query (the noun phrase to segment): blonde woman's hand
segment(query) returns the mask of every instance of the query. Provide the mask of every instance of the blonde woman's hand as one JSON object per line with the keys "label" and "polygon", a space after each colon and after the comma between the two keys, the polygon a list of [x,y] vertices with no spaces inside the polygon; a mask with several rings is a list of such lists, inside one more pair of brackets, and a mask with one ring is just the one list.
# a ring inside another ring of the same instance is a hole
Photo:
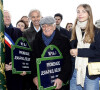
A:
{"label": "blonde woman's hand", "polygon": [[78,49],[71,49],[70,52],[71,56],[76,57],[78,54]]}

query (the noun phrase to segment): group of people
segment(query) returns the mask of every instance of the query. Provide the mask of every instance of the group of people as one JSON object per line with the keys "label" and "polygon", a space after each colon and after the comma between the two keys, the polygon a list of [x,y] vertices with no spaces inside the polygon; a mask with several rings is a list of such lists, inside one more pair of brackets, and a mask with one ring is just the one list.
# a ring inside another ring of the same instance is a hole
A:
{"label": "group of people", "polygon": [[[34,10],[30,11],[29,15],[29,19],[25,16],[20,19],[17,23],[16,26],[18,28],[13,27],[11,23],[11,19],[10,14],[9,12],[5,10],[4,13],[4,18],[5,32],[12,38],[14,42],[20,37],[22,36],[27,39],[32,49],[31,58],[31,70],[32,74],[28,76],[24,70],[20,75],[12,74],[11,50],[11,49],[7,44],[6,46],[5,65],[5,70],[8,90],[37,90],[38,88],[37,68],[36,67],[36,58],[41,58],[41,55],[46,47],[49,45],[56,45],[59,49],[63,55],[63,59],[60,74],[59,72],[58,78],[55,79],[54,86],[56,86],[56,88],[54,89],[61,90],[99,90],[99,75],[92,75],[90,76],[88,72],[88,62],[100,62],[100,30],[94,26],[93,22],[93,18],[92,11],[90,5],[86,4],[80,4],[77,8],[77,15],[75,23],[72,29],[73,24],[69,22],[67,26],[66,24],[67,31],[66,29],[61,27],[60,24],[63,18],[61,14],[59,13],[55,14],[54,17],[50,16],[42,17],[41,12],[38,10]],[[65,82],[69,81],[69,84],[63,86],[63,83],[67,83]],[[29,28],[28,26],[29,20],[31,21],[30,26]],[[20,26],[22,27],[24,28],[20,28]]]}

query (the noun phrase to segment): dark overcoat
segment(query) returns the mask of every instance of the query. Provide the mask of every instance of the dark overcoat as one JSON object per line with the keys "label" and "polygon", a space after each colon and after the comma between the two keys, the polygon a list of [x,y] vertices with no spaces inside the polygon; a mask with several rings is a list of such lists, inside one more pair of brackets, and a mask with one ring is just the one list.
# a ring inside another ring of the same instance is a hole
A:
{"label": "dark overcoat", "polygon": [[[71,69],[72,71],[71,66],[72,68],[71,63],[70,48],[70,44],[68,39],[62,35],[60,33],[58,30],[55,30],[55,34],[53,38],[53,39],[49,45],[56,45],[59,49],[61,52],[63,56],[63,63],[61,69],[61,71],[58,77],[60,79],[65,83],[68,79],[69,81],[71,71]],[[31,59],[32,67],[32,74],[34,75],[32,75],[34,79],[37,75],[36,62],[36,58],[41,58],[41,55],[46,47],[46,45],[45,45],[43,40],[42,37],[42,29],[36,36],[36,37],[33,43],[33,48],[32,46],[33,50],[31,58],[32,60]]]}

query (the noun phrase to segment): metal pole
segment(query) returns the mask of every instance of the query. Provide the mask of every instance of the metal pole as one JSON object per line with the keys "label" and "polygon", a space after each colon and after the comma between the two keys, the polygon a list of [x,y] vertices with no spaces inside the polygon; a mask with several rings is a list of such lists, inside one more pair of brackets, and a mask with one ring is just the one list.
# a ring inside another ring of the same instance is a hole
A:
{"label": "metal pole", "polygon": [[5,50],[4,37],[4,26],[3,13],[3,0],[0,0],[0,90],[7,90],[6,86],[6,82],[5,69],[4,70],[5,66]]}

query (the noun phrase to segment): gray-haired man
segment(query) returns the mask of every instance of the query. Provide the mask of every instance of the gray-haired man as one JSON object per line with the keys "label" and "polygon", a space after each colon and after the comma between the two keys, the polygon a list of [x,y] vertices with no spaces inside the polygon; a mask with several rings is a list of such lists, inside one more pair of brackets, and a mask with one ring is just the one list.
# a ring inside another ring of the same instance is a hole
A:
{"label": "gray-haired man", "polygon": [[[31,22],[31,23],[30,27],[23,32],[23,37],[25,37],[28,41],[32,49],[34,38],[35,40],[35,36],[41,29],[39,22],[41,18],[41,12],[39,10],[35,9],[33,11],[32,9],[29,13],[29,18]],[[32,90],[36,90],[34,85],[32,84],[33,82],[32,83],[30,75],[26,75],[24,79],[24,84],[25,90],[27,89],[28,90],[30,89],[30,84],[32,89]]]}
{"label": "gray-haired man", "polygon": [[68,80],[69,80],[71,69],[71,64],[70,49],[70,44],[68,39],[62,35],[60,33],[56,28],[55,19],[53,17],[49,16],[48,16],[46,17],[45,17],[40,20],[40,24],[42,28],[42,29],[36,36],[35,40],[34,40],[32,48],[33,48],[32,56],[31,60],[32,58],[32,63],[34,67],[31,68],[33,68],[32,71],[33,81],[34,83],[37,87],[38,88],[37,72],[36,67],[36,58],[40,58],[42,53],[43,52],[45,47],[49,45],[56,45],[60,50],[63,56],[63,61],[62,61],[63,63],[61,69],[61,71],[54,83],[54,86],[56,86],[56,89],[64,90],[68,90],[69,89],[60,88],[62,87],[62,83],[64,83]]}

